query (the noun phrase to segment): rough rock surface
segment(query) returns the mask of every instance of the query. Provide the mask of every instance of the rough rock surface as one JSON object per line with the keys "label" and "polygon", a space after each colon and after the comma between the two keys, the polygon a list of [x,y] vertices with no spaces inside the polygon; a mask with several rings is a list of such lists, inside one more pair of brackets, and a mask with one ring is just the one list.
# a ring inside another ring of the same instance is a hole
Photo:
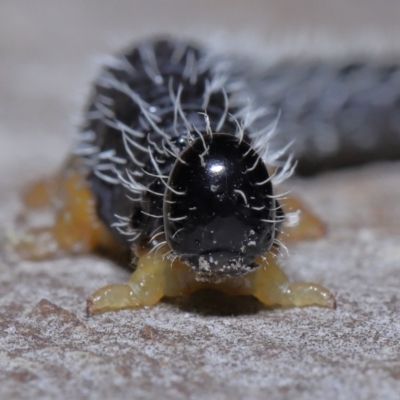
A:
{"label": "rough rock surface", "polygon": [[[214,2],[188,2],[172,1],[162,14],[159,9],[165,2],[138,3],[102,1],[90,6],[78,0],[52,1],[3,0],[0,6],[0,171],[0,221],[1,237],[0,278],[0,398],[37,398],[238,399],[356,399],[398,399],[400,391],[400,163],[391,163],[326,174],[309,180],[293,180],[294,189],[328,225],[328,234],[324,239],[291,245],[291,258],[281,260],[292,280],[313,280],[328,286],[337,295],[338,309],[265,309],[253,298],[231,298],[217,293],[201,292],[188,298],[167,300],[153,308],[123,311],[87,318],[84,312],[85,297],[106,282],[122,282],[130,273],[111,261],[95,256],[76,257],[44,262],[18,262],[5,249],[6,235],[12,233],[12,221],[19,208],[18,191],[34,178],[55,170],[65,155],[70,143],[66,133],[68,117],[77,109],[71,98],[85,81],[82,67],[89,53],[102,50],[106,31],[120,34],[133,29],[132,38],[153,31],[190,31],[190,12],[203,18],[205,29],[220,21],[218,28],[233,32],[239,21],[261,40],[267,35],[260,16],[274,2],[253,1],[254,10],[249,10],[240,2],[221,1],[214,14],[209,12]],[[329,28],[331,11],[314,2],[304,1],[304,7],[315,7],[315,16],[276,6],[268,20],[288,26],[296,15],[301,23],[319,27],[319,14]],[[391,21],[392,3],[386,5],[376,19]],[[347,15],[340,1],[335,9],[338,15]],[[369,21],[367,14],[361,9],[362,19]]]}

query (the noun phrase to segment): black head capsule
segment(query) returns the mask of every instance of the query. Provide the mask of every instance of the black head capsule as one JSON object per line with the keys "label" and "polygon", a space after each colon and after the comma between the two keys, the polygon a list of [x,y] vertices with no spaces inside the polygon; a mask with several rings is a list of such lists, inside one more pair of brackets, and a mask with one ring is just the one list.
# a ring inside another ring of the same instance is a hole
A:
{"label": "black head capsule", "polygon": [[281,215],[276,213],[276,201],[272,198],[273,190],[267,168],[257,153],[243,140],[231,135],[223,134],[213,134],[197,139],[180,154],[171,171],[164,201],[164,225],[167,241],[171,249],[193,268],[206,278],[241,275],[256,267],[253,261],[255,257],[265,254],[272,246]]}

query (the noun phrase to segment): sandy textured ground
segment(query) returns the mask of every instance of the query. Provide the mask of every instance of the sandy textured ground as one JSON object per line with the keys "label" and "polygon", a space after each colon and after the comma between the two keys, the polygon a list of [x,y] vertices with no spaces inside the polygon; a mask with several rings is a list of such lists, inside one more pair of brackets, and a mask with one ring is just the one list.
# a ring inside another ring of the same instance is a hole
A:
{"label": "sandy textured ground", "polygon": [[[327,237],[316,242],[305,242],[291,247],[292,257],[284,260],[285,270],[293,280],[314,280],[331,288],[337,296],[338,308],[334,311],[315,308],[282,310],[267,310],[253,299],[230,298],[219,294],[199,293],[188,299],[168,300],[153,308],[111,313],[86,319],[83,303],[87,295],[106,282],[122,282],[129,273],[110,261],[91,256],[36,263],[14,261],[12,255],[1,252],[0,265],[0,399],[25,398],[252,399],[397,399],[400,395],[400,193],[399,162],[328,174],[309,180],[292,182],[295,189],[327,223],[329,230]],[[181,1],[102,1],[86,3],[79,0],[45,1],[1,0],[0,9],[0,225],[2,237],[12,230],[12,221],[19,208],[18,191],[34,178],[55,170],[67,152],[71,142],[68,133],[74,130],[71,118],[79,109],[79,93],[84,93],[90,70],[89,56],[112,49],[121,38],[135,38],[150,32],[186,32],[195,37],[202,36],[247,51],[283,41],[283,49],[291,39],[297,49],[304,48],[304,43],[319,43],[321,49],[326,37],[345,38],[347,48],[359,46],[377,53],[392,49],[400,7],[393,2],[356,2],[353,9],[338,1],[334,6],[315,1],[290,2],[240,1],[201,2]],[[341,51],[340,39],[333,47]],[[215,29],[219,32],[215,40],[211,34]],[[359,38],[374,38],[367,43]]]}

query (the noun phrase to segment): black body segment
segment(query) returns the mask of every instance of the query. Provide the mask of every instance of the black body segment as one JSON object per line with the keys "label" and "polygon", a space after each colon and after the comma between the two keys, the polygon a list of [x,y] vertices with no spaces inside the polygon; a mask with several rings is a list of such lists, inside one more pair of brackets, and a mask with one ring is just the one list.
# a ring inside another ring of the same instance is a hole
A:
{"label": "black body segment", "polygon": [[291,150],[298,162],[296,174],[310,175],[320,173],[325,170],[353,166],[374,161],[396,159],[400,158],[400,62],[370,60],[366,57],[353,58],[352,60],[345,59],[337,61],[330,60],[308,61],[293,59],[271,66],[251,83],[256,103],[266,105],[269,111],[265,118],[256,122],[262,126],[272,122],[280,111],[277,133],[272,139],[270,144],[272,148],[279,148],[294,140]]}
{"label": "black body segment", "polygon": [[224,134],[204,135],[203,140],[197,139],[181,153],[170,174],[164,205],[164,224],[166,236],[170,248],[190,262],[193,268],[203,273],[236,275],[243,273],[243,268],[250,270],[253,266],[253,259],[260,254],[265,254],[273,244],[277,222],[275,200],[269,196],[273,194],[271,181],[266,168],[259,156],[247,143],[231,135]]}

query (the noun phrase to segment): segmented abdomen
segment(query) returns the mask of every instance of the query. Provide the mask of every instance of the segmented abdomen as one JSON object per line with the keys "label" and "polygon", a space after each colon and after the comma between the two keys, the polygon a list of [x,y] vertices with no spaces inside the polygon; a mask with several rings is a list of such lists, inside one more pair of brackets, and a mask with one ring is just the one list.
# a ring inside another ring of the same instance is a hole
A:
{"label": "segmented abdomen", "polygon": [[288,61],[270,68],[263,74],[264,78],[253,83],[254,92],[257,96],[257,103],[268,105],[270,115],[262,124],[272,121],[278,112],[281,112],[277,133],[272,140],[274,146],[278,148],[294,139],[292,149],[298,162],[296,173],[307,174],[315,174],[327,169],[350,166],[373,161],[400,158],[400,65],[374,62],[362,59],[358,62],[338,62],[328,61],[310,62]]}

